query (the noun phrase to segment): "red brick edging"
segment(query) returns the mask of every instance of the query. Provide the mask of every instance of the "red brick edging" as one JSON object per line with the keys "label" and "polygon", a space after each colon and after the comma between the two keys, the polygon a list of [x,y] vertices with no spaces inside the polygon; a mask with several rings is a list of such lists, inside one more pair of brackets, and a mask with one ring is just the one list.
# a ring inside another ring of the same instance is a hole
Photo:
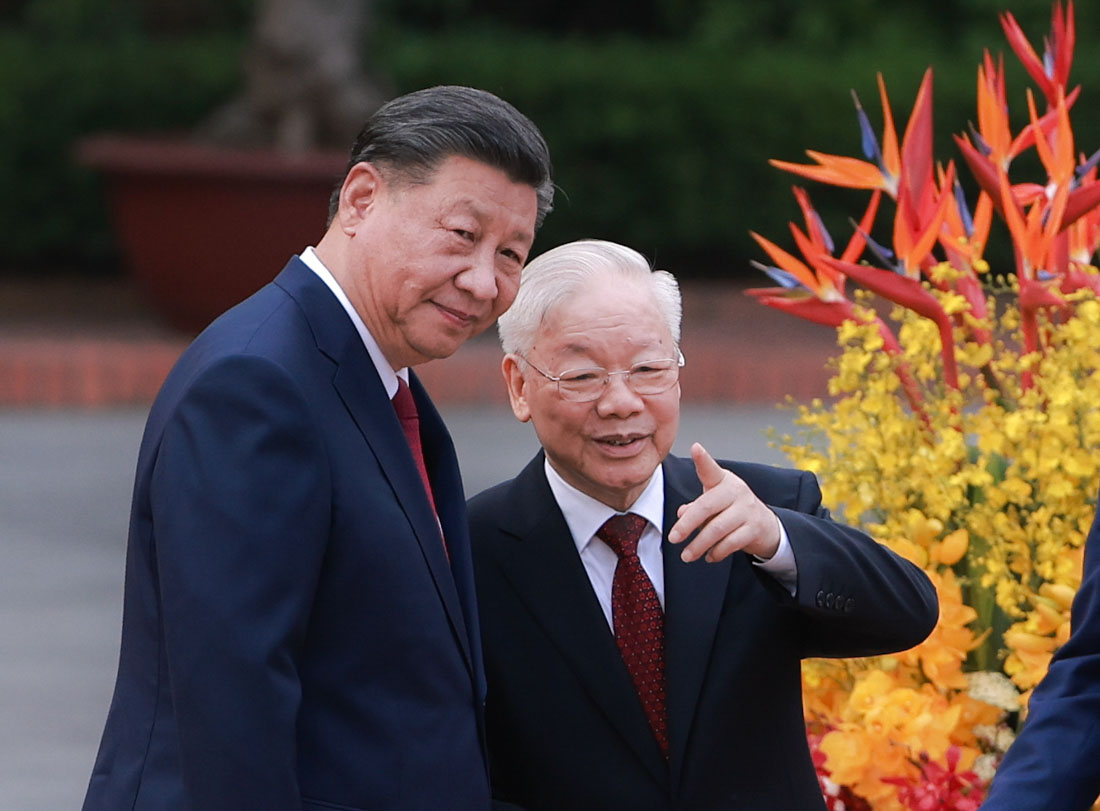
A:
{"label": "red brick edging", "polygon": [[[0,407],[62,407],[93,408],[149,404],[190,337],[166,330],[135,301],[127,300],[128,288],[117,282],[103,287],[54,285],[39,292],[33,284],[6,288],[0,298],[0,324]],[[747,297],[736,284],[694,284],[684,286],[683,350],[688,362],[682,375],[682,397],[686,403],[747,403],[775,405],[789,395],[802,402],[825,394],[829,374],[825,364],[835,351],[833,331],[765,308]],[[499,371],[501,352],[492,332],[465,344],[454,357],[419,367],[417,372],[438,402],[506,406],[507,400]],[[49,312],[40,301],[52,303]]]}

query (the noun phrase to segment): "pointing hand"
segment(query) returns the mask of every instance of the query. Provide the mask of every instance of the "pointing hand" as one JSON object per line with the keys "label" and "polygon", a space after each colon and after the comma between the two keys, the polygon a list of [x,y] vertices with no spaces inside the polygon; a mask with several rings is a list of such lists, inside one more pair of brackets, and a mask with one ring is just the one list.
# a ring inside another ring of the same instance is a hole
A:
{"label": "pointing hand", "polygon": [[703,557],[710,562],[720,561],[739,549],[767,560],[775,554],[779,544],[779,522],[774,513],[756,497],[742,479],[720,466],[698,442],[691,447],[691,455],[704,492],[696,499],[679,507],[678,520],[669,531],[669,543],[681,543],[697,529],[699,534],[682,550],[681,557],[686,563]]}

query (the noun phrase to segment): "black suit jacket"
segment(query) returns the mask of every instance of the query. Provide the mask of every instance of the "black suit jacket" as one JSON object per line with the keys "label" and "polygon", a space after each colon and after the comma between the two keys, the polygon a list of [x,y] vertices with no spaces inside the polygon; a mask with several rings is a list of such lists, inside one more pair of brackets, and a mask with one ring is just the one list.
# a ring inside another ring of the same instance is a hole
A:
{"label": "black suit jacket", "polygon": [[[670,744],[669,761],[662,757],[560,511],[546,481],[541,451],[518,477],[472,498],[469,508],[488,687],[487,725],[494,796],[531,809],[566,811],[663,811],[667,809],[719,809],[799,811],[824,807],[807,746],[801,700],[800,663],[803,657],[868,655],[906,649],[924,640],[938,618],[935,590],[921,570],[859,532],[829,520],[815,478],[808,473],[753,464],[723,462],[776,511],[788,532],[799,571],[795,598],[741,552],[717,564],[681,562],[680,547],[664,543],[666,664]],[[664,462],[664,533],[675,523],[677,508],[702,493],[691,459],[670,457]]]}
{"label": "black suit jacket", "polygon": [[139,455],[128,548],[121,654],[114,697],[84,806],[85,811],[392,809],[487,809],[490,800],[481,715],[484,686],[463,492],[451,439],[415,376],[410,381],[420,412],[425,455],[450,559],[393,407],[358,333],[334,295],[306,265],[294,258],[275,281],[213,323],[180,358],[153,405]]}

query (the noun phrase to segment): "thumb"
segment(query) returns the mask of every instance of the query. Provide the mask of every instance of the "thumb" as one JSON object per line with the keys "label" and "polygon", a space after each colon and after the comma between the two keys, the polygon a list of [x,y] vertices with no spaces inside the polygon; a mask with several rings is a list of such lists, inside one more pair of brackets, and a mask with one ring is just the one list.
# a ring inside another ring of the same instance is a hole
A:
{"label": "thumb", "polygon": [[705,490],[709,490],[720,483],[726,472],[709,454],[700,443],[696,442],[691,446],[691,455],[696,469],[697,475]]}

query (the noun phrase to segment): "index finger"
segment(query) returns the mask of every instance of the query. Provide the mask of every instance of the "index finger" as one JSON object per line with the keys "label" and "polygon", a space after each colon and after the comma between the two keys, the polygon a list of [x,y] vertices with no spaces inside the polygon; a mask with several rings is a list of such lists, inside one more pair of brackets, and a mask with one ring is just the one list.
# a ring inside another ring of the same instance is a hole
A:
{"label": "index finger", "polygon": [[704,491],[709,490],[718,485],[723,478],[726,471],[720,466],[699,442],[695,442],[691,447],[691,454],[699,480],[703,485]]}

